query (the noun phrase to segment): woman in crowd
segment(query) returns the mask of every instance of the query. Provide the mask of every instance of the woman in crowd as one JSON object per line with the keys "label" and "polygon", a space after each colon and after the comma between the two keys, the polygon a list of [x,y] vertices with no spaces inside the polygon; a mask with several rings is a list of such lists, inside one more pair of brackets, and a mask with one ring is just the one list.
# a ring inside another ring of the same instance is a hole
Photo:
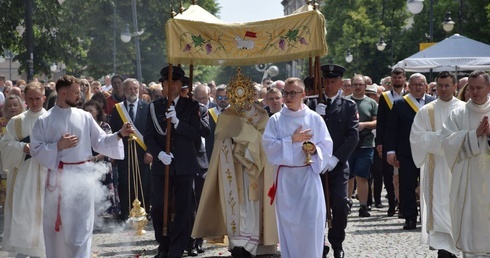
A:
{"label": "woman in crowd", "polygon": [[[4,104],[2,107],[2,117],[0,117],[0,139],[4,136],[6,132],[6,126],[10,119],[15,116],[25,111],[24,104],[20,97],[16,95],[7,96]],[[4,206],[6,194],[6,187],[7,175],[4,171],[0,163],[0,206]]]}
{"label": "woman in crowd", "polygon": [[5,133],[5,127],[11,118],[25,111],[24,104],[20,97],[16,95],[10,95],[8,96],[7,96],[4,104],[2,107],[2,116],[0,120],[1,131],[0,132],[2,137]]}
{"label": "woman in crowd", "polygon": [[82,91],[86,101],[90,100],[92,96],[91,86],[88,80],[86,79],[81,79],[80,82],[81,91]]}
{"label": "woman in crowd", "polygon": [[459,91],[457,95],[457,97],[458,99],[463,101],[466,102],[470,99],[469,91],[467,89],[468,84],[465,84]]}

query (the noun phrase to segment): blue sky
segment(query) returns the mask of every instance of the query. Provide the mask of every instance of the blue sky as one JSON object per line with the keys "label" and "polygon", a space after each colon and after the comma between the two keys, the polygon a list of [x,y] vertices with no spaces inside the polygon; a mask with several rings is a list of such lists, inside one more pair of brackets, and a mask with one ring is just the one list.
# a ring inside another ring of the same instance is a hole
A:
{"label": "blue sky", "polygon": [[220,13],[218,15],[222,21],[227,22],[246,22],[257,21],[281,17],[284,15],[283,7],[281,4],[281,0],[216,0],[221,7]]}

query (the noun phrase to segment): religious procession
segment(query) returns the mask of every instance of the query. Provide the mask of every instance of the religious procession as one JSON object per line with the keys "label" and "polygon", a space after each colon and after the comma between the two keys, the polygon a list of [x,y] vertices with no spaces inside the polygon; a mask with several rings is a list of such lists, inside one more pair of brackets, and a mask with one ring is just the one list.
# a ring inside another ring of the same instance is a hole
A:
{"label": "religious procession", "polygon": [[[26,80],[0,75],[1,134],[0,145],[0,199],[1,257],[91,258],[96,257],[143,257],[166,258],[197,257],[267,258],[422,257],[455,258],[490,257],[490,209],[490,175],[490,81],[489,66],[477,60],[458,56],[461,46],[450,41],[464,42],[478,49],[490,48],[485,44],[456,34],[374,74],[352,66],[352,55],[349,51],[344,62],[329,57],[327,22],[318,0],[295,5],[283,0],[288,13],[278,18],[237,24],[224,22],[193,1],[186,9],[180,4],[180,12],[171,12],[163,27],[165,38],[165,60],[150,79],[142,79],[141,64],[136,65],[136,74],[125,72],[108,74],[86,73],[68,69],[49,79],[37,77],[28,68]],[[227,71],[230,76],[203,81],[201,66],[214,66]],[[274,62],[296,67],[294,72],[281,73]],[[429,56],[442,50],[454,55],[442,60]],[[134,37],[143,36],[136,24]],[[416,62],[427,56],[423,64]],[[387,45],[380,40],[378,47]],[[255,69],[259,77],[251,75]]]}

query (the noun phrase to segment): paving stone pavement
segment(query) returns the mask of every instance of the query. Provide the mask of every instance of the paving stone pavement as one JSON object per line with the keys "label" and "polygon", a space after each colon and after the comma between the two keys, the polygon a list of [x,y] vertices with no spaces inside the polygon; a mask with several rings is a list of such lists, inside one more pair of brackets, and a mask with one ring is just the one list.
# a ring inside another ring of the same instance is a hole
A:
{"label": "paving stone pavement", "polygon": [[[430,251],[428,245],[421,245],[419,240],[420,234],[420,224],[417,225],[417,229],[412,231],[402,230],[403,220],[396,217],[386,217],[387,203],[384,203],[385,208],[378,209],[373,207],[370,218],[360,218],[357,213],[359,206],[355,200],[352,212],[348,219],[348,225],[346,231],[346,239],[343,247],[347,258],[353,258],[357,257],[368,258],[404,258],[437,257],[437,251]],[[152,228],[151,223],[146,227],[147,231],[145,235],[141,236],[135,236],[133,231],[129,226],[125,227],[115,223],[114,221],[107,220],[94,231],[92,250],[93,254],[91,258],[100,257],[119,257],[123,258],[148,257],[153,257],[156,253],[157,244],[154,240],[154,232]],[[230,252],[228,252],[227,247],[222,245],[205,243],[204,247],[206,252],[197,257],[231,257]],[[11,257],[6,252],[0,251],[0,257]],[[281,257],[279,254],[277,255],[259,256],[263,258]],[[327,257],[333,257],[332,251]],[[3,228],[3,218],[0,226]]]}

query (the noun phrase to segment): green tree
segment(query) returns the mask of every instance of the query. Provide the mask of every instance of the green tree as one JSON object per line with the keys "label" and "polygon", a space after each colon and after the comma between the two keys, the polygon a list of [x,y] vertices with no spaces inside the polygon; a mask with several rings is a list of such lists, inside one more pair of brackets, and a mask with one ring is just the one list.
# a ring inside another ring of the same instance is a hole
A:
{"label": "green tree", "polygon": [[[118,37],[128,23],[130,32],[134,31],[132,19],[132,8],[130,0],[122,1],[112,1],[90,0],[85,2],[71,1],[71,6],[67,6],[67,9],[75,10],[90,7],[90,11],[79,14],[79,22],[86,25],[83,32],[91,42],[87,55],[87,73],[99,76],[113,72],[114,18],[116,22],[116,39],[117,59],[116,57],[117,68],[116,73],[136,77],[136,51],[133,39],[128,43],[123,43]],[[171,7],[172,2],[151,0],[137,0],[136,5],[139,31],[144,29],[144,33],[139,37],[142,72],[144,82],[157,81],[160,77],[160,69],[167,65],[166,58],[166,37],[164,29],[166,21],[171,17]],[[219,9],[214,0],[202,0],[197,3],[211,13],[216,13]],[[191,4],[191,0],[182,1],[185,8]],[[172,11],[180,11],[180,5],[174,5]],[[114,8],[116,8],[116,17],[113,16]]]}
{"label": "green tree", "polygon": [[[405,0],[381,1],[359,0],[336,1],[330,0],[325,0],[321,8],[322,13],[325,15],[327,22],[327,42],[329,46],[329,54],[322,58],[322,63],[333,62],[345,66],[347,69],[346,77],[361,73],[372,77],[374,81],[378,81],[389,72],[388,66],[392,65],[397,55],[396,43],[393,44],[398,36],[397,32],[402,30],[405,21],[408,16],[405,10]],[[385,41],[388,45],[384,52],[377,51],[376,44],[380,40],[380,36],[384,36]],[[354,57],[352,63],[346,63],[345,58],[348,49]]]}
{"label": "green tree", "polygon": [[[56,0],[34,0],[33,22],[34,26],[34,67],[36,74],[50,74],[49,66],[53,63],[62,62],[66,65],[66,72],[78,76],[91,76],[99,78],[106,74],[113,72],[113,43],[115,38],[117,53],[116,60],[118,73],[132,76],[136,74],[135,50],[134,43],[124,44],[119,37],[126,24],[131,24],[129,31],[133,31],[131,0],[88,0],[84,1],[66,0],[61,4]],[[146,30],[140,37],[140,49],[143,78],[145,82],[158,80],[160,69],[166,65],[166,40],[164,25],[171,15],[171,8],[170,4],[182,2],[184,7],[190,6],[193,0],[177,1],[136,0],[139,27]],[[14,59],[22,63],[19,73],[26,70],[26,48],[24,44],[24,35],[20,35],[15,31],[18,25],[24,26],[23,20],[25,16],[24,1],[14,0],[2,0],[0,5],[2,12],[0,19],[0,52],[7,49],[17,54]],[[211,13],[217,13],[219,8],[214,0],[201,0],[197,3]],[[176,5],[173,10],[179,11],[181,7]],[[114,17],[114,7],[116,11]]]}
{"label": "green tree", "polygon": [[[419,51],[419,44],[423,42],[440,42],[450,35],[457,33],[475,40],[485,43],[490,43],[490,28],[489,11],[490,1],[468,0],[459,1],[447,0],[433,1],[433,35],[431,40],[430,35],[430,1],[424,1],[424,8],[421,13],[413,15],[413,23],[408,28],[404,29],[400,35],[400,48],[396,60],[401,60],[414,54]],[[452,19],[456,23],[454,28],[451,32],[447,33],[443,30],[442,25],[447,11],[451,12]],[[427,74],[428,78],[433,78],[431,74]],[[460,5],[462,1],[463,9]]]}
{"label": "green tree", "polygon": [[[79,70],[81,66],[78,58],[85,56],[85,51],[86,45],[82,42],[80,42],[77,34],[72,32],[77,30],[67,18],[69,16],[56,0],[47,1],[35,0],[33,13],[34,49],[34,69],[36,74],[50,74],[49,65],[60,60],[73,70]],[[21,35],[16,31],[16,27],[25,28],[25,10],[24,1],[12,0],[3,0],[0,6],[2,13],[0,17],[0,51],[9,50],[16,54],[14,59],[21,63],[19,72],[26,71],[26,67],[27,53],[25,43],[25,32]],[[65,26],[58,26],[61,24]]]}

